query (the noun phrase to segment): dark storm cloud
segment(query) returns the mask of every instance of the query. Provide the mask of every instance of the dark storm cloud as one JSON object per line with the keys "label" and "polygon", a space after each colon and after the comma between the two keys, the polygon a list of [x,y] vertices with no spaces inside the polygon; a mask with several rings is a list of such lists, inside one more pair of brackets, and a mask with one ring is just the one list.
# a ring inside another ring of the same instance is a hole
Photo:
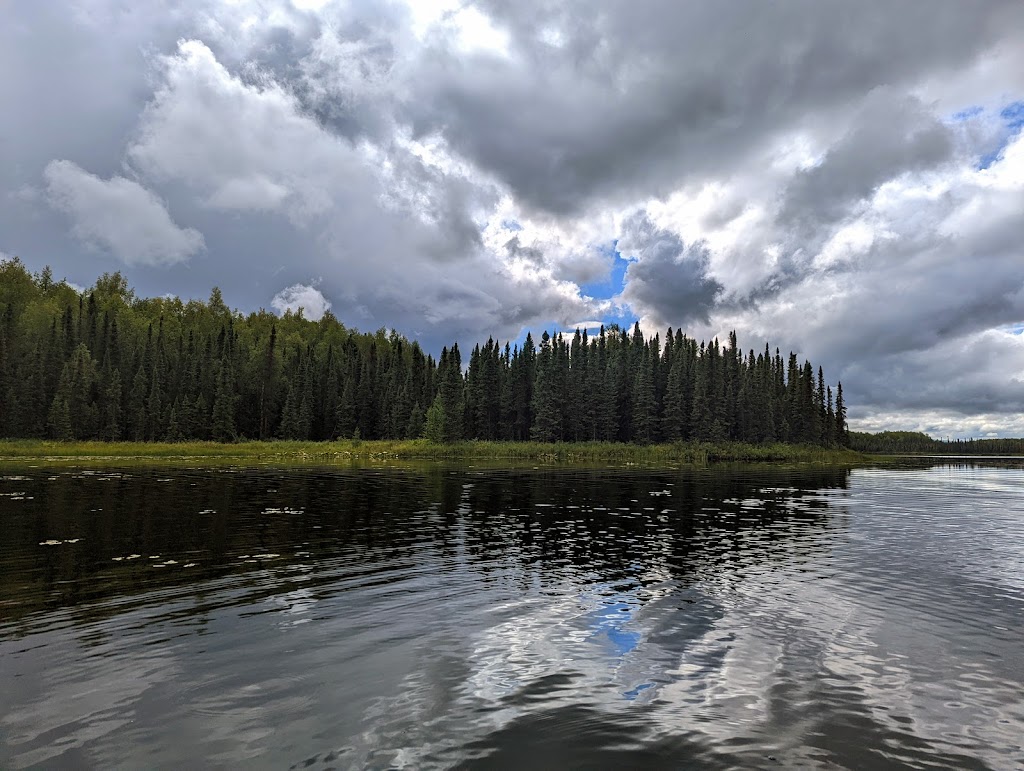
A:
{"label": "dark storm cloud", "polygon": [[[512,34],[510,59],[483,53],[469,59],[437,54],[416,74],[417,98],[406,105],[419,133],[439,132],[474,162],[504,179],[526,202],[556,212],[578,212],[595,199],[666,193],[683,178],[721,174],[742,165],[778,132],[821,110],[831,110],[840,122],[871,91],[881,86],[903,87],[914,79],[962,68],[1013,28],[1003,26],[1011,14],[1019,29],[1021,6],[1011,1],[912,0],[885,7],[885,13],[857,10],[844,0],[805,0],[781,4],[759,2],[681,3],[670,0],[559,3],[533,2],[483,4]],[[555,34],[562,40],[554,46],[545,33]]]}
{"label": "dark storm cloud", "polygon": [[[871,364],[857,364],[848,368],[844,382],[863,394],[871,410],[948,410],[971,414],[1024,413],[1024,346],[1005,340],[1002,335],[981,333],[948,338],[927,351],[916,351],[906,355],[876,358]],[[1017,368],[1018,376],[1007,378],[1003,375],[1007,361]]]}
{"label": "dark storm cloud", "polygon": [[699,243],[687,245],[675,234],[659,228],[642,212],[636,212],[624,222],[617,248],[626,258],[635,258],[627,267],[623,299],[646,309],[659,323],[668,320],[677,325],[694,320],[703,320],[705,324],[723,286],[708,276],[709,254],[704,244]]}
{"label": "dark storm cloud", "polygon": [[784,223],[802,223],[813,230],[822,228],[848,214],[851,206],[868,197],[882,183],[908,172],[931,169],[952,159],[954,150],[953,131],[912,97],[883,88],[868,94],[861,109],[851,122],[848,132],[829,149],[820,163],[797,174],[786,189],[781,217]]}
{"label": "dark storm cloud", "polygon": [[[821,268],[812,259],[845,221],[862,215],[881,186],[910,174],[934,172],[945,168],[958,158],[954,127],[942,121],[916,98],[885,87],[870,92],[841,135],[814,165],[799,169],[779,185],[778,210],[774,215],[775,241],[783,246],[772,278],[751,291],[747,300],[755,304],[778,295]],[[943,238],[925,244],[921,237],[934,234],[918,233],[910,243],[886,243],[887,258],[876,254],[878,260],[907,258],[901,251],[942,253]]]}

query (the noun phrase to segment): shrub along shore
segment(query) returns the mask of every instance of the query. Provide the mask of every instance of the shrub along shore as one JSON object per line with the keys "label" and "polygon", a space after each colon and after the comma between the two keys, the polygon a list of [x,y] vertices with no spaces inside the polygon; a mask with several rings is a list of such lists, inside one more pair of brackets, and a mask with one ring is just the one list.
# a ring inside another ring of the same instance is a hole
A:
{"label": "shrub along shore", "polygon": [[845,464],[863,461],[865,456],[847,449],[785,444],[749,444],[736,442],[651,444],[647,445],[606,442],[555,443],[470,441],[446,444],[417,440],[342,440],[326,442],[300,441],[241,442],[235,443],[199,442],[162,443],[156,442],[66,442],[31,440],[0,440],[0,460],[37,459],[47,461],[74,460],[121,461],[144,460],[189,461],[218,460],[242,463],[327,463],[363,460],[458,460],[530,461],[559,464],[587,463],[668,465],[683,464],[703,465],[718,462],[789,462]]}

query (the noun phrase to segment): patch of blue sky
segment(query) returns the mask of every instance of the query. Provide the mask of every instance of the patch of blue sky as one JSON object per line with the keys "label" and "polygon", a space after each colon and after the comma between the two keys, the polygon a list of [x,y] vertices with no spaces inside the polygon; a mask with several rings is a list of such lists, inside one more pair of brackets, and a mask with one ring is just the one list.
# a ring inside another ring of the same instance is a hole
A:
{"label": "patch of blue sky", "polygon": [[1000,136],[998,146],[991,151],[979,157],[977,168],[983,170],[988,168],[1001,159],[1006,147],[1014,137],[1018,135],[1024,128],[1024,101],[1015,101],[1004,106],[999,113],[999,118],[1003,124],[1004,128]]}
{"label": "patch of blue sky", "polygon": [[614,323],[624,330],[631,331],[638,318],[627,306],[615,306],[618,309],[605,314],[603,319],[606,329]]}
{"label": "patch of blue sky", "polygon": [[507,219],[502,221],[501,225],[503,229],[510,231],[517,232],[523,230],[523,226],[516,220]]}
{"label": "patch of blue sky", "polygon": [[[581,294],[599,300],[610,300],[621,294],[625,281],[625,274],[629,263],[613,246],[607,247],[607,252],[614,260],[608,277],[600,281],[580,285]],[[615,324],[630,331],[638,318],[628,306],[611,302],[609,309],[592,320],[600,321],[607,327]],[[532,335],[535,346],[539,346],[542,333],[546,330],[553,335],[560,331],[566,339],[571,338],[575,330],[553,320],[537,326],[523,329],[515,340],[510,342],[521,349],[528,333]],[[598,329],[590,329],[588,334],[596,336]]]}
{"label": "patch of blue sky", "polygon": [[979,105],[973,105],[957,112],[951,116],[952,121],[961,122],[971,119],[980,115],[984,112],[984,108]]}
{"label": "patch of blue sky", "polygon": [[1000,159],[1005,148],[1005,141],[995,150],[985,154],[980,157],[976,167],[977,170],[984,170],[989,168]]}
{"label": "patch of blue sky", "polygon": [[[622,257],[616,247],[617,241],[601,250],[613,260],[608,276],[601,280],[580,285],[580,294],[599,300],[611,300],[621,294],[625,284],[625,276],[630,261]],[[626,330],[631,330],[638,318],[628,305],[612,302],[606,312],[592,319],[602,322],[606,328],[614,324]],[[534,345],[539,346],[542,333],[547,330],[550,334],[562,333],[566,338],[570,338],[575,330],[552,320],[522,330],[516,339],[510,341],[513,347],[522,347],[529,332],[532,336]],[[519,226],[515,221],[505,221],[502,226],[512,231],[512,225]],[[598,329],[590,329],[589,334],[593,335],[597,334]]]}
{"label": "patch of blue sky", "polygon": [[1024,127],[1024,101],[1016,101],[1003,108],[1000,112],[1000,117],[1003,118],[1009,128],[1013,131],[1018,131]]}
{"label": "patch of blue sky", "polygon": [[629,261],[623,258],[617,249],[617,240],[607,247],[598,248],[600,252],[610,257],[612,261],[612,265],[607,277],[595,282],[586,283],[580,286],[581,293],[596,299],[610,299],[621,293],[624,286],[626,271]]}
{"label": "patch of blue sky", "polygon": [[[601,250],[612,259],[611,268],[606,278],[599,281],[582,284],[579,289],[583,295],[599,300],[611,300],[620,295],[624,288],[626,272],[630,261],[622,257],[621,253],[617,249],[617,240]],[[631,328],[637,318],[628,307],[614,302],[609,310],[600,318],[607,326],[613,323],[625,328]]]}

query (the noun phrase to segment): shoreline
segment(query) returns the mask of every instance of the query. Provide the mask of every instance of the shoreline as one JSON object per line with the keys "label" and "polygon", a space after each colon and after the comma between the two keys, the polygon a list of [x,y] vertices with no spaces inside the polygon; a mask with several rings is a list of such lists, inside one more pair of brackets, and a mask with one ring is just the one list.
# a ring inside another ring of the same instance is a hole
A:
{"label": "shoreline", "polygon": [[233,443],[201,442],[164,443],[156,442],[67,442],[36,440],[0,440],[0,463],[36,460],[52,463],[82,461],[157,461],[178,462],[213,461],[244,463],[289,463],[404,460],[497,461],[530,461],[556,465],[591,464],[597,463],[659,465],[704,465],[727,462],[782,462],[850,465],[864,462],[868,456],[847,449],[785,444],[755,445],[733,442],[709,443],[680,443],[645,445],[600,442],[562,443],[469,441],[450,444],[434,444],[421,440],[252,441]]}

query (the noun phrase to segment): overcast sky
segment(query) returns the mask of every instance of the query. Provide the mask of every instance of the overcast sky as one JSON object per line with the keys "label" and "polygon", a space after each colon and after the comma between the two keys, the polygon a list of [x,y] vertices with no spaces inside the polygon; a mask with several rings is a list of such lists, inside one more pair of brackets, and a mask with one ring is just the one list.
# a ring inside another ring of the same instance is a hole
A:
{"label": "overcast sky", "polygon": [[902,0],[898,3],[825,0],[683,2],[679,0],[536,0],[456,2],[445,0],[201,0],[187,3],[126,0],[0,0],[0,251],[88,287],[100,272],[121,270],[141,294],[205,298],[215,284],[239,310],[303,308],[314,318],[327,309],[361,331],[393,326],[434,351],[456,339],[465,349],[489,337],[518,340],[526,332],[611,320],[662,332],[670,325],[702,339],[736,330],[744,349],[773,344],[824,365],[829,381],[843,380],[854,429],[907,428],[944,436],[1024,435],[1024,4],[1018,0]]}

